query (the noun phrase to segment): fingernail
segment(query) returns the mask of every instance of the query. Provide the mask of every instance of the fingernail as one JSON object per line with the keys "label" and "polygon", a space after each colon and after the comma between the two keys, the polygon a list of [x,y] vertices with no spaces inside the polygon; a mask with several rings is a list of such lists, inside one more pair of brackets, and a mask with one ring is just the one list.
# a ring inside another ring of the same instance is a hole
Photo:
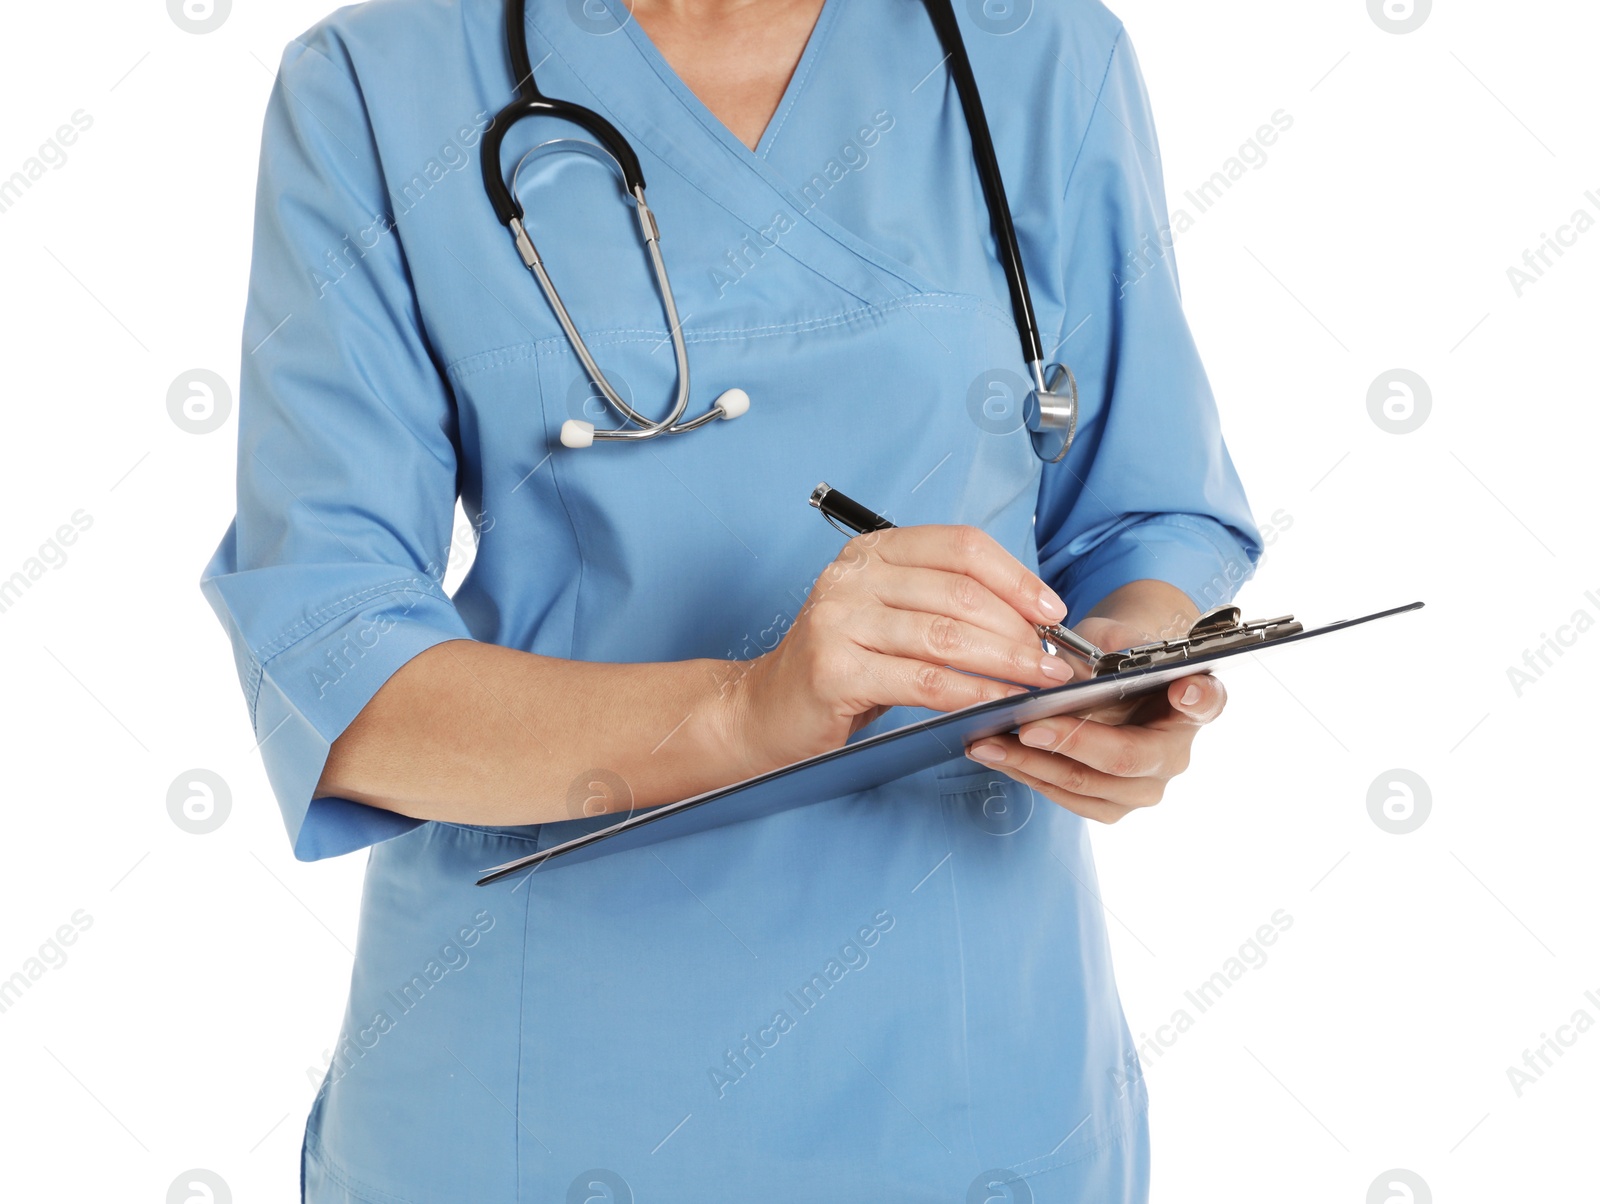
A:
{"label": "fingernail", "polygon": [[1072,672],[1069,666],[1057,656],[1047,654],[1040,658],[1039,667],[1042,674],[1059,681],[1066,681],[1072,679]]}
{"label": "fingernail", "polygon": [[1202,695],[1202,691],[1198,684],[1190,684],[1181,696],[1181,703],[1186,706],[1191,706],[1198,702]]}
{"label": "fingernail", "polygon": [[1049,747],[1051,743],[1051,737],[1047,730],[1039,729],[1030,729],[1019,733],[1019,739],[1023,744],[1040,748]]}
{"label": "fingernail", "polygon": [[969,750],[968,757],[987,763],[1000,763],[1004,761],[1005,757],[1004,751],[1000,746],[993,744],[979,744]]}
{"label": "fingernail", "polygon": [[1039,594],[1039,602],[1042,609],[1055,621],[1059,621],[1067,616],[1067,608],[1063,600],[1051,588],[1043,587]]}

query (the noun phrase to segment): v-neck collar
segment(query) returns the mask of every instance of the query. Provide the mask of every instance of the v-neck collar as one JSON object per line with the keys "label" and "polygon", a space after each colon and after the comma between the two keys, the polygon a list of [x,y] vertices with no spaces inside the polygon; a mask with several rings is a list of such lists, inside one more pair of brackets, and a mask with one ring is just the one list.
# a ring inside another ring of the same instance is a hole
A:
{"label": "v-neck collar", "polygon": [[[529,5],[528,23],[543,44],[569,67],[589,92],[589,99],[569,97],[603,111],[641,152],[649,150],[690,185],[753,230],[763,229],[773,221],[772,199],[779,199],[795,227],[781,238],[783,250],[866,304],[880,304],[909,292],[941,292],[938,287],[799,198],[798,188],[773,169],[766,157],[805,89],[846,0],[826,0],[781,101],[754,151],[739,140],[682,81],[619,0],[600,0],[617,28],[603,35],[585,31],[566,20],[545,20],[542,6]],[[631,72],[620,64],[615,50],[620,33],[643,71]],[[667,95],[652,97],[650,85],[639,77],[652,77]]]}
{"label": "v-neck collar", "polygon": [[753,149],[744,144],[687,84],[666,59],[629,10],[622,8],[621,0],[600,0],[621,24],[621,28],[671,91],[713,134],[737,153],[766,161],[772,145],[805,87],[813,68],[823,49],[843,0],[824,0],[798,61],[773,112]]}

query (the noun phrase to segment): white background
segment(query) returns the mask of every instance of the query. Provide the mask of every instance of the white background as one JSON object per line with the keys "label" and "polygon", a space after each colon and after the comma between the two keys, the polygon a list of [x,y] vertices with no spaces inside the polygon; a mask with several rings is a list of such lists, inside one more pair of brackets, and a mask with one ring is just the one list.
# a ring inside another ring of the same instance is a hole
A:
{"label": "white background", "polygon": [[[1231,677],[1233,704],[1161,808],[1095,834],[1123,998],[1153,1093],[1156,1201],[1595,1200],[1600,1031],[1584,1032],[1519,1096],[1506,1071],[1581,1010],[1600,1022],[1600,956],[1595,935],[1594,634],[1587,631],[1519,692],[1507,672],[1581,610],[1600,620],[1600,563],[1593,532],[1599,229],[1586,233],[1519,297],[1506,271],[1581,208],[1600,219],[1593,69],[1600,13],[1591,3],[1441,2],[1414,33],[1381,30],[1362,0],[1229,4],[1128,0],[1121,4],[1153,97],[1173,210],[1281,108],[1294,125],[1177,243],[1185,299],[1257,517],[1289,516],[1241,599],[1249,612],[1328,620],[1421,597],[1429,610],[1370,633],[1371,644],[1285,658]],[[0,858],[0,979],[20,969],[75,912],[92,924],[0,1019],[6,1097],[5,1197],[162,1202],[180,1171],[209,1168],[243,1201],[293,1199],[302,1123],[344,1002],[363,858],[296,864],[260,768],[227,645],[195,582],[231,514],[234,424],[194,436],[168,418],[168,386],[189,369],[210,368],[235,388],[261,116],[282,45],[325,13],[323,0],[240,3],[215,33],[184,33],[158,1],[8,5],[0,77],[0,178],[19,168],[78,109],[93,119],[66,157],[0,218],[8,413],[0,579],[20,568],[78,510],[93,524],[0,620],[10,825]],[[222,775],[232,812],[213,834],[188,834],[168,817],[168,787],[197,766]],[[1386,431],[1368,414],[1369,387],[1395,367],[1427,381],[1432,411],[1411,434]],[[1186,998],[1281,908],[1293,926],[1202,1015]],[[1409,835],[1390,834],[1368,812],[1397,768],[1421,775],[1432,811]],[[1413,1171],[1427,1189],[1388,1189],[1392,1167]],[[1182,1035],[1158,1028],[1183,1007],[1195,1021]]]}

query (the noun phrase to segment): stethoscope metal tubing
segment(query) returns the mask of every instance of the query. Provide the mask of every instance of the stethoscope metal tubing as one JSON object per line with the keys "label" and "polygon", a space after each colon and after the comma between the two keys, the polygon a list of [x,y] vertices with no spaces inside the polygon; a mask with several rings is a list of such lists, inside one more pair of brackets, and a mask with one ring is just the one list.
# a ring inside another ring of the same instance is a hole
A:
{"label": "stethoscope metal tubing", "polygon": [[[714,408],[688,426],[677,423],[687,406],[689,391],[689,365],[674,297],[658,245],[659,229],[641,187],[632,194],[640,230],[664,305],[674,346],[678,384],[671,413],[660,421],[649,419],[632,408],[611,383],[594,358],[558,292],[520,217],[511,219],[512,235],[527,267],[532,272],[590,380],[607,402],[642,429],[594,433],[595,437],[642,439],[665,433],[682,433],[719,414]],[[624,168],[607,147],[572,138],[556,138],[537,145],[523,155],[512,174],[511,192],[515,195],[521,170],[533,159],[559,150],[583,153],[614,170],[626,185]]]}

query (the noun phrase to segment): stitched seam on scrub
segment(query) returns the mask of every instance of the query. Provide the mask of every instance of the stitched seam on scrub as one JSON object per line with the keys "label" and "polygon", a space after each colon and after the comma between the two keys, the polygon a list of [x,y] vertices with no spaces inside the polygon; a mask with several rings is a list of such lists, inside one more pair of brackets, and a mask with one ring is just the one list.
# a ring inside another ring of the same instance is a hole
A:
{"label": "stitched seam on scrub", "polygon": [[[697,332],[682,331],[686,343],[706,343],[810,332],[855,324],[902,309],[949,309],[978,312],[1011,329],[1011,324],[996,307],[984,302],[961,304],[910,299],[881,306],[862,307],[830,317],[756,327],[734,328]],[[464,357],[447,366],[447,371],[461,377],[472,375],[484,369],[537,356],[563,355],[571,350],[564,337],[556,335],[531,343],[496,349]],[[645,341],[660,342],[660,332],[649,328],[628,329],[624,328],[584,337],[589,345],[630,345]],[[477,359],[493,361],[482,365],[470,363]]]}
{"label": "stitched seam on scrub", "polygon": [[520,1164],[522,1119],[521,1112],[523,1075],[522,1070],[524,1042],[524,1018],[527,966],[527,955],[531,922],[531,901],[534,892],[531,888],[525,892],[525,905],[521,961],[519,977],[519,993],[517,1015],[516,1091],[514,1100],[513,1155],[515,1176],[516,1198],[519,1204],[522,1199],[522,1184]]}
{"label": "stitched seam on scrub", "polygon": [[[1245,550],[1226,525],[1213,518],[1181,512],[1152,512],[1145,518],[1119,526],[1090,548],[1068,562],[1065,571],[1067,581],[1079,582],[1101,571],[1103,566],[1097,562],[1103,553],[1113,559],[1121,553],[1111,545],[1123,534],[1131,534],[1144,550],[1156,554],[1137,536],[1140,530],[1150,528],[1172,528],[1198,535],[1216,555],[1215,572],[1224,572],[1235,560],[1235,553]],[[1231,549],[1225,547],[1218,535],[1219,528],[1235,546]]]}
{"label": "stitched seam on scrub", "polygon": [[[340,60],[336,60],[311,44],[296,38],[288,45],[316,55],[343,77],[341,82],[348,85],[358,102],[361,130],[368,149],[372,154],[376,171],[386,196],[390,195],[387,173],[377,143],[377,137],[367,96],[343,36],[335,30],[334,35],[343,53]],[[371,396],[414,440],[426,448],[435,460],[454,473],[457,466],[440,455],[426,438],[419,434],[406,419],[393,409],[381,394],[376,393]],[[399,218],[393,224],[399,269],[410,292],[416,294],[415,278],[399,230]],[[432,352],[434,347],[427,333],[419,304],[413,307],[417,320],[412,326],[418,341],[426,351]],[[290,64],[285,61],[275,77],[285,75]]]}
{"label": "stitched seam on scrub", "polygon": [[[578,529],[578,518],[566,500],[566,491],[562,487],[562,456],[556,456],[550,463],[550,488],[555,491],[555,500],[562,504],[562,513],[573,534],[573,556],[578,562],[578,582],[573,587],[573,615],[566,627],[566,660],[577,660],[573,654],[578,648],[578,621],[584,611],[584,578],[589,570],[589,563],[584,555],[584,537]],[[539,412],[549,424],[549,413],[544,406],[544,372],[534,371],[539,384]]]}
{"label": "stitched seam on scrub", "polygon": [[348,1192],[356,1195],[368,1204],[415,1204],[413,1200],[381,1190],[354,1178],[321,1150],[320,1141],[313,1141],[308,1134],[304,1147],[306,1154],[316,1162],[326,1177]]}
{"label": "stitched seam on scrub", "polygon": [[[254,728],[260,691],[265,676],[265,663],[313,635],[335,619],[353,609],[362,602],[378,597],[411,591],[423,578],[403,578],[359,591],[310,613],[255,654],[252,675],[254,690],[250,700],[250,720]],[[424,589],[430,597],[438,597],[432,589]]]}
{"label": "stitched seam on scrub", "polygon": [[249,670],[244,685],[244,693],[246,697],[249,721],[254,732],[260,692],[265,676],[261,661],[250,650],[249,655]]}
{"label": "stitched seam on scrub", "polygon": [[974,1125],[974,1095],[972,1087],[971,1062],[968,1035],[968,983],[965,967],[964,945],[956,879],[956,859],[954,855],[954,844],[950,839],[948,809],[941,805],[938,810],[941,830],[945,838],[946,848],[950,852],[949,887],[951,904],[954,915],[954,934],[956,943],[960,984],[961,1024],[961,1049],[965,1088],[965,1109],[969,1140],[975,1161],[980,1165],[985,1161],[977,1146]]}
{"label": "stitched seam on scrub", "polygon": [[[585,543],[582,539],[575,515],[565,496],[559,473],[563,457],[555,456],[552,461],[551,474],[552,487],[572,534],[574,554],[577,564],[577,578],[574,588],[573,611],[569,625],[569,644],[566,659],[575,659],[574,652],[578,646],[577,635],[577,624],[583,613],[581,605],[581,594],[587,568],[584,553]],[[547,425],[549,421],[542,370],[536,370],[535,375],[538,388],[541,415]]]}
{"label": "stitched seam on scrub", "polygon": [[[991,318],[1009,330],[1014,330],[1012,320],[991,303],[978,299],[969,302],[928,300],[924,297],[901,298],[882,305],[858,307],[829,317],[754,327],[718,329],[694,332],[682,331],[686,344],[707,343],[804,333],[856,324],[901,310],[919,309],[968,311]],[[563,335],[553,335],[540,340],[474,353],[451,362],[446,367],[447,373],[463,379],[479,372],[536,357],[569,354],[570,348]],[[659,341],[661,333],[654,329],[624,329],[584,336],[590,346],[631,344],[646,340]],[[954,298],[960,295],[940,294]]]}
{"label": "stitched seam on scrub", "polygon": [[1098,112],[1112,65],[1126,34],[1126,28],[1119,21],[1118,31],[1107,58],[1106,65],[1085,125],[1084,135],[1077,150],[1063,186],[1062,199],[1064,200],[1076,175],[1076,170],[1092,129],[1095,117]]}
{"label": "stitched seam on scrub", "polygon": [[1137,1114],[1124,1109],[1110,1128],[1106,1130],[1100,1139],[1069,1156],[1052,1163],[1022,1171],[1029,1164],[1025,1161],[1006,1168],[1026,1179],[1052,1171],[1071,1166],[1102,1154],[1127,1140],[1132,1133]]}
{"label": "stitched seam on scrub", "polygon": [[1225,569],[1232,558],[1230,549],[1224,547],[1217,537],[1218,527],[1232,536],[1225,524],[1208,516],[1195,516],[1185,512],[1154,513],[1151,517],[1133,525],[1134,527],[1157,526],[1169,526],[1201,535],[1218,554],[1218,569]]}
{"label": "stitched seam on scrub", "polygon": [[[740,168],[751,173],[786,204],[794,208],[800,220],[851,258],[867,262],[915,291],[924,290],[923,282],[907,278],[910,266],[893,260],[862,239],[854,247],[836,232],[813,220],[811,209],[796,206],[786,181],[769,181],[742,159],[737,159]],[[654,73],[690,119],[695,122],[729,155],[735,154],[709,122],[715,121],[725,132],[727,127],[715,118],[702,102],[698,111],[687,102],[681,91],[691,92],[658,51],[652,56],[646,55],[629,30],[630,44],[643,66]],[[815,261],[816,257],[780,248],[794,263],[827,281],[839,290],[864,301],[852,286],[837,278],[839,274]],[[711,194],[688,172],[663,159],[664,166],[709,202],[749,229],[751,222],[728,203]],[[654,139],[642,134],[619,114],[611,114],[613,121],[632,141],[648,143]],[[578,78],[583,78],[549,38],[549,55],[559,57]],[[764,159],[753,155],[757,164],[769,171]],[[528,22],[537,26],[534,16],[530,12]]]}
{"label": "stitched seam on scrub", "polygon": [[[665,75],[672,70],[658,50],[652,60],[632,38],[632,31],[625,31],[629,45],[639,59],[642,67],[654,73],[674,100],[692,120],[700,126],[726,155],[734,153],[721,141],[721,137],[707,122],[709,109],[703,114],[694,110]],[[752,222],[726,202],[712,195],[686,171],[664,158],[663,166],[711,204],[727,214],[745,228],[752,228]],[[858,300],[863,300],[855,290],[836,277],[836,273],[813,262],[813,258],[796,255],[793,251],[779,247],[781,251],[798,266],[825,280],[834,287]],[[656,136],[643,134],[620,114],[612,112],[610,119],[631,143],[651,144],[658,140]],[[540,35],[549,48],[548,57],[556,57],[581,81],[584,77],[541,30]],[[837,245],[843,246],[835,236],[818,226],[802,213],[802,220]],[[917,287],[886,266],[886,271],[911,287]],[[740,160],[739,169],[760,176],[748,164]],[[528,23],[537,27],[538,21],[531,10],[527,17]],[[855,258],[868,259],[857,250],[845,248]],[[793,204],[788,196],[779,193],[785,204]],[[761,183],[771,189],[771,184],[763,179]]]}
{"label": "stitched seam on scrub", "polygon": [[813,32],[820,34],[820,40],[813,46],[809,42],[802,52],[805,61],[805,73],[788,89],[787,101],[776,128],[771,131],[771,137],[767,138],[764,131],[759,142],[766,142],[765,150],[756,157],[765,162],[769,159],[772,150],[794,110],[799,104],[816,69],[816,65],[831,38],[833,27],[836,22],[839,9],[839,5],[828,5],[819,16],[819,20],[825,23],[822,29]]}
{"label": "stitched seam on scrub", "polygon": [[[538,835],[526,835],[506,831],[500,828],[488,825],[476,826],[448,821],[434,820],[430,821],[438,826],[460,830],[474,835],[499,837],[530,841],[537,844],[539,839]],[[541,827],[544,825],[526,825],[534,827]]]}
{"label": "stitched seam on scrub", "polygon": [[[1026,1178],[1071,1165],[1096,1155],[1127,1136],[1131,1126],[1131,1115],[1143,1110],[1135,1104],[1125,1105],[1118,1117],[1097,1141],[1075,1147],[1072,1153],[1056,1161],[1035,1167],[1030,1164],[1037,1159],[1024,1160],[1004,1168]],[[964,773],[935,781],[941,798],[955,800],[984,794],[988,781],[965,787],[943,785],[957,783],[976,774]],[[977,1151],[975,1138],[973,1134],[974,1153],[980,1163],[986,1160]],[[954,859],[952,859],[952,900],[955,896],[954,873]],[[963,1008],[965,1008],[965,977],[963,969]],[[969,1081],[968,1091],[971,1096],[969,1061],[968,1066]],[[965,1055],[965,1024],[963,1030],[963,1046]],[[958,948],[960,944],[959,924],[957,930]],[[987,775],[988,771],[979,770],[977,774]],[[969,1108],[969,1128],[971,1116]]]}
{"label": "stitched seam on scrub", "polygon": [[[371,597],[404,591],[404,587],[416,585],[422,578],[407,577],[365,588],[310,612],[299,621],[261,649],[258,654],[263,662],[271,659],[349,610],[356,603]],[[432,596],[433,590],[422,590]]]}

